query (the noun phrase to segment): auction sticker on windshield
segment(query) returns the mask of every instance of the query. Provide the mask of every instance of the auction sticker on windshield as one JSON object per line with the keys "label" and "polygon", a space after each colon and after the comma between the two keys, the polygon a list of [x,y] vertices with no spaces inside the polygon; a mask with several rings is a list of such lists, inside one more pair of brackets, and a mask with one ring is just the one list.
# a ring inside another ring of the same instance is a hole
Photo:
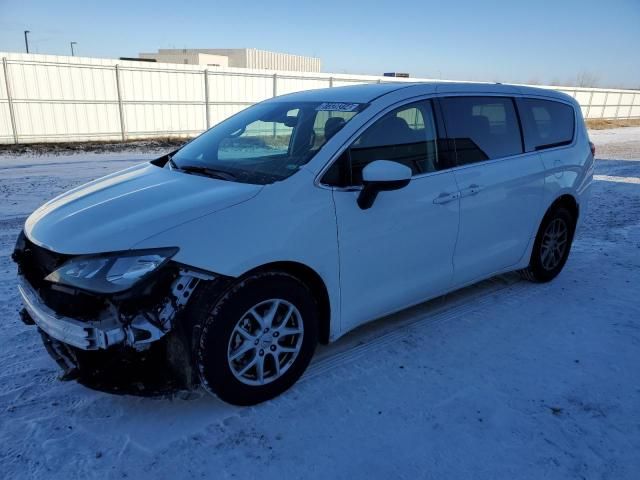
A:
{"label": "auction sticker on windshield", "polygon": [[361,104],[357,103],[330,102],[325,102],[316,107],[316,111],[333,111],[348,112],[357,111]]}

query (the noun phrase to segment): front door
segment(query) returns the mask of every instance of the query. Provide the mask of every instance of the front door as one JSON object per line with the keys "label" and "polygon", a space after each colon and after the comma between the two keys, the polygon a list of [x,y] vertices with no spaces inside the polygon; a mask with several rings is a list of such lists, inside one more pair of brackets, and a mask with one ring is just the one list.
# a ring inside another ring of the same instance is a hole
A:
{"label": "front door", "polygon": [[[451,286],[453,273],[452,260],[458,228],[459,214],[458,191],[453,172],[442,168],[438,157],[436,132],[431,101],[422,101],[397,108],[384,116],[365,131],[338,160],[333,172],[341,168],[346,179],[333,193],[336,213],[340,263],[341,306],[342,330],[346,331],[362,323],[420,302],[444,292]],[[410,167],[415,174],[408,186],[399,190],[380,193],[371,208],[362,211],[357,203],[363,167],[374,160],[388,160],[400,162]]]}

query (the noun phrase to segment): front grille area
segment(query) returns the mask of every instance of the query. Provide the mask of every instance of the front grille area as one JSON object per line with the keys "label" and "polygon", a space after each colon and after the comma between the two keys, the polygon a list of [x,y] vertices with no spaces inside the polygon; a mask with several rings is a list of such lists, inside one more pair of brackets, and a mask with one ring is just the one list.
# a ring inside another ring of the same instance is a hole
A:
{"label": "front grille area", "polygon": [[18,266],[19,271],[38,293],[46,305],[60,315],[83,320],[94,319],[105,307],[104,300],[94,296],[80,292],[63,291],[55,290],[50,283],[43,279],[73,256],[56,253],[32,243],[21,231],[12,257]]}

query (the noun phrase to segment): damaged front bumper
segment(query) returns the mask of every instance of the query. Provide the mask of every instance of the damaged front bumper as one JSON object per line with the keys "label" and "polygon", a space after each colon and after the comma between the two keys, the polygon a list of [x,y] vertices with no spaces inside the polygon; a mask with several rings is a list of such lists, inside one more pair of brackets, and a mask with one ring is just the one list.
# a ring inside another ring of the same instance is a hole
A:
{"label": "damaged front bumper", "polygon": [[171,293],[152,311],[141,311],[132,315],[122,315],[113,304],[102,311],[96,319],[82,320],[68,317],[57,313],[47,305],[24,277],[19,276],[18,287],[26,311],[37,326],[54,339],[82,350],[104,350],[115,345],[124,345],[136,348],[143,348],[158,340],[172,330],[174,320],[178,312],[185,307],[193,291],[201,280],[212,280],[214,276],[195,271],[181,270],[171,286]]}
{"label": "damaged front bumper", "polygon": [[102,320],[86,322],[59,315],[45,305],[36,292],[23,277],[19,277],[18,288],[24,307],[35,324],[50,336],[62,342],[84,350],[106,349],[111,345],[122,343],[127,339],[127,333],[122,325],[118,325],[116,318],[106,318]]}
{"label": "damaged front bumper", "polygon": [[[192,348],[196,337],[193,322],[189,315],[177,316],[186,307],[196,287],[203,282],[215,281],[224,289],[225,279],[198,272],[181,269],[171,275],[172,281],[169,288],[162,288],[153,295],[155,299],[150,303],[148,298],[133,296],[126,300],[127,306],[114,299],[103,299],[105,305],[95,317],[75,318],[54,310],[25,277],[19,275],[18,288],[24,307],[22,318],[26,324],[37,326],[46,350],[62,370],[59,380],[76,380],[87,387],[110,393],[140,395],[168,394],[177,390],[195,388],[199,381],[192,364]],[[138,306],[131,311],[131,304]]]}
{"label": "damaged front bumper", "polygon": [[176,388],[194,388],[198,383],[198,376],[193,367],[193,349],[198,339],[199,319],[187,311],[196,289],[207,285],[208,294],[223,294],[232,278],[215,274],[170,260],[156,271],[127,290],[109,294],[101,294],[46,280],[47,276],[73,257],[57,253],[34,244],[21,233],[12,257],[18,266],[18,290],[24,306],[20,316],[26,325],[36,325],[47,351],[63,370],[62,380],[75,379],[86,386],[115,393],[143,394],[172,391]]}

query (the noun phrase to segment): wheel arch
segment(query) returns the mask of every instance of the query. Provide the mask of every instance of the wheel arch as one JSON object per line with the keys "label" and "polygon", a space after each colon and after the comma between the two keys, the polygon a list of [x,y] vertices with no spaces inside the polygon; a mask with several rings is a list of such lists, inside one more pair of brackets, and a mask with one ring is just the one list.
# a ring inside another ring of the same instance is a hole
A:
{"label": "wheel arch", "polygon": [[328,291],[325,283],[320,275],[313,269],[305,264],[293,261],[277,261],[257,266],[241,276],[244,277],[261,272],[271,272],[276,271],[290,274],[299,280],[307,286],[318,303],[319,313],[319,342],[323,344],[328,344],[329,342],[331,327],[331,309]]}
{"label": "wheel arch", "polygon": [[579,205],[576,199],[572,194],[564,193],[554,200],[551,204],[547,209],[545,213],[543,218],[545,217],[556,208],[561,207],[567,208],[574,217],[577,225],[577,223],[579,216]]}

